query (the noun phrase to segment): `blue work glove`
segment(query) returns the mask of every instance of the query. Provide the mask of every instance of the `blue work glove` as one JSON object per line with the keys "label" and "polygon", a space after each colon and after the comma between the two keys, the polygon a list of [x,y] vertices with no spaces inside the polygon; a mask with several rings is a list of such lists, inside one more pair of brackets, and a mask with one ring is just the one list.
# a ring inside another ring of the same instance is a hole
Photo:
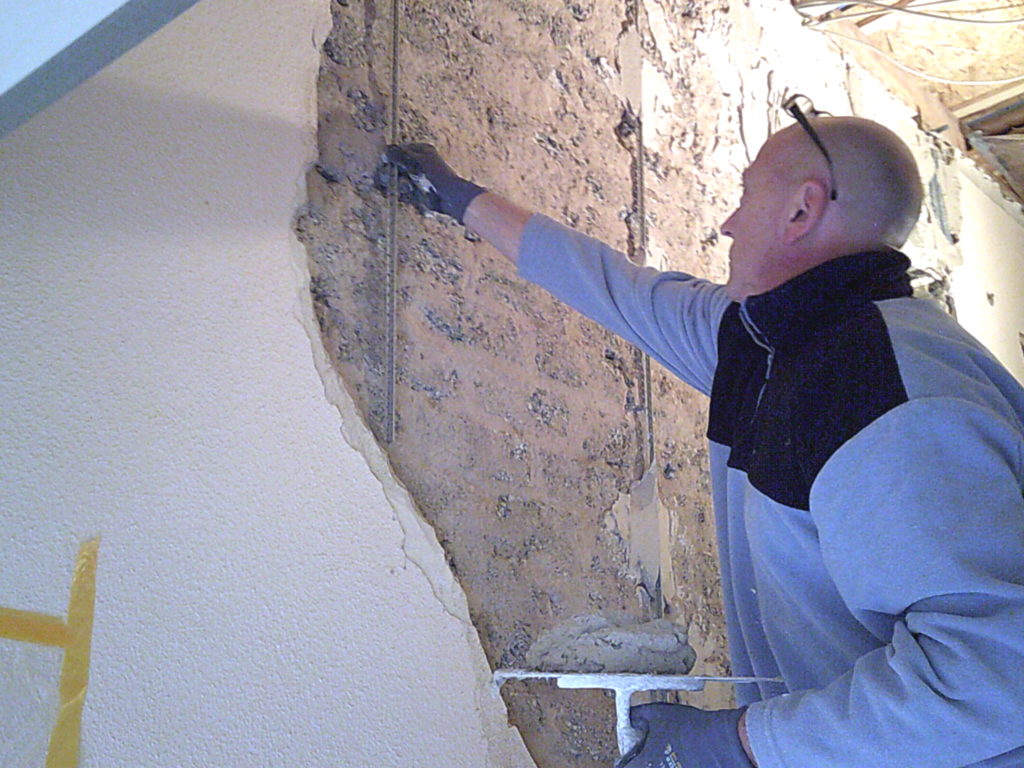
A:
{"label": "blue work glove", "polygon": [[616,763],[616,768],[707,768],[754,768],[743,748],[738,731],[738,724],[744,709],[708,711],[680,704],[654,703],[632,707],[630,711],[631,725],[645,735],[639,743]]}
{"label": "blue work glove", "polygon": [[432,145],[424,143],[408,143],[388,146],[383,159],[384,163],[396,166],[400,174],[410,178],[423,194],[416,197],[419,204],[431,210],[446,214],[462,224],[465,211],[471,201],[485,189],[459,176],[451,169]]}

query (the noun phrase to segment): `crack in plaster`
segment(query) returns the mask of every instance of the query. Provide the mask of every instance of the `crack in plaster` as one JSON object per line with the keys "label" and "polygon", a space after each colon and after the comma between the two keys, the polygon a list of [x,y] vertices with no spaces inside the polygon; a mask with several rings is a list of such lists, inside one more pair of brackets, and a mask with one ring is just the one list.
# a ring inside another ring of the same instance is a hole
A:
{"label": "crack in plaster", "polygon": [[[491,672],[470,617],[466,596],[447,563],[435,531],[419,513],[409,492],[395,476],[389,461],[364,420],[358,412],[340,377],[330,362],[313,309],[307,254],[303,245],[294,238],[294,254],[299,280],[295,314],[309,340],[315,369],[321,380],[327,401],[337,409],[341,420],[341,433],[346,442],[361,455],[382,489],[402,533],[401,549],[407,561],[412,563],[423,576],[444,613],[460,623],[468,648],[477,685],[473,692],[476,709],[493,733],[512,732],[524,754],[525,749],[517,730],[507,725],[507,711],[491,679]],[[485,742],[491,765],[504,766],[505,755],[493,742],[492,735],[486,734]],[[306,175],[304,171],[298,185],[304,197]],[[492,716],[497,706],[502,717]]]}
{"label": "crack in plaster", "polygon": [[[464,593],[448,567],[438,567],[437,563],[444,562],[444,553],[433,529],[417,511],[411,495],[396,477],[385,454],[357,410],[340,377],[329,360],[312,304],[311,277],[306,248],[293,233],[293,246],[298,288],[295,316],[309,339],[315,367],[323,385],[326,398],[340,413],[342,436],[352,448],[362,455],[373,475],[380,483],[403,534],[402,549],[406,556],[424,575],[431,587],[433,593],[448,615],[465,624],[472,626]],[[307,211],[307,173],[318,159],[315,130],[307,142],[309,149],[308,164],[296,180],[296,198],[293,205],[297,218]],[[313,33],[314,43],[318,51],[330,33],[332,24],[328,10],[321,16]],[[316,115],[316,68],[306,76],[310,86],[310,113]]]}
{"label": "crack in plaster", "polygon": [[360,414],[328,358],[314,313],[309,288],[308,256],[296,238],[297,263],[304,271],[297,301],[298,318],[309,339],[315,367],[323,385],[326,398],[338,411],[341,418],[341,432],[347,443],[362,456],[380,485],[402,532],[401,548],[408,562],[412,563],[427,581],[432,593],[445,614],[459,622],[467,645],[476,683],[473,693],[475,708],[489,730],[484,739],[490,765],[506,766],[507,754],[494,743],[497,734],[515,740],[513,747],[527,754],[518,730],[508,725],[507,709],[491,679],[491,671],[480,644],[476,629],[470,618],[466,596],[446,562],[445,555],[434,530],[418,512],[409,492],[394,475],[388,459]]}
{"label": "crack in plaster", "polygon": [[[306,210],[308,202],[307,175],[318,159],[316,130],[317,100],[317,73],[321,61],[315,56],[305,78],[309,84],[307,110],[312,117],[307,137],[307,164],[296,179],[292,208],[296,213],[292,228],[292,258],[296,279],[296,298],[293,314],[309,340],[314,366],[322,384],[325,398],[339,413],[341,434],[350,447],[360,454],[379,483],[401,531],[401,547],[404,557],[422,574],[441,609],[461,626],[476,684],[473,691],[474,705],[484,727],[483,738],[490,766],[505,768],[512,752],[522,756],[522,766],[533,766],[518,730],[508,724],[508,713],[495,685],[475,627],[470,618],[467,598],[449,566],[434,529],[419,513],[409,492],[396,477],[386,455],[357,409],[340,376],[330,361],[313,307],[308,251],[298,238],[294,223]],[[311,33],[313,46],[319,53],[332,28],[332,19],[326,3]]]}

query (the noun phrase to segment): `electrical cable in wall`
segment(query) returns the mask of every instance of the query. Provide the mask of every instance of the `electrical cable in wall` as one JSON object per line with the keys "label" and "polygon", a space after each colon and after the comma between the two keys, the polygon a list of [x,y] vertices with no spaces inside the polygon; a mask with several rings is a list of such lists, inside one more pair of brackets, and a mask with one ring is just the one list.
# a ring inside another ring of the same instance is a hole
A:
{"label": "electrical cable in wall", "polygon": [[[386,289],[386,355],[385,400],[383,439],[388,445],[394,441],[396,425],[396,395],[397,318],[396,313],[398,251],[397,238],[397,216],[399,199],[397,166],[391,164],[388,195],[388,220],[387,235],[388,239]],[[391,56],[391,90],[389,143],[399,144],[399,34],[400,0],[392,0]]]}
{"label": "electrical cable in wall", "polygon": [[981,8],[951,9],[946,10],[948,14],[971,15],[978,15],[988,13],[995,11],[1011,10],[1024,8],[1024,3],[1017,3],[998,5]]}

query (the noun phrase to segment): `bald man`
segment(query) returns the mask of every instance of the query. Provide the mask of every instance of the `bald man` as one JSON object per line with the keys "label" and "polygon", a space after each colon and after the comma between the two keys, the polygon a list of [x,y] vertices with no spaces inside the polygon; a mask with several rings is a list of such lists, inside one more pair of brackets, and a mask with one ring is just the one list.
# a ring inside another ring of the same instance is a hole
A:
{"label": "bald man", "polygon": [[731,239],[729,280],[723,287],[685,274],[637,267],[612,248],[462,180],[427,144],[390,147],[388,158],[429,192],[430,206],[466,224],[516,264],[518,272],[641,349],[711,399],[708,431],[714,505],[733,675],[776,678],[781,682],[739,687],[737,709],[710,712],[675,704],[635,706],[631,718],[646,738],[619,763],[630,768],[757,766],[764,768],[943,768],[1024,766],[1024,390],[996,360],[933,302],[913,298],[902,246],[919,215],[922,191],[912,155],[893,133],[871,121],[845,117],[812,119],[772,135],[744,174],[741,204],[721,227]]}

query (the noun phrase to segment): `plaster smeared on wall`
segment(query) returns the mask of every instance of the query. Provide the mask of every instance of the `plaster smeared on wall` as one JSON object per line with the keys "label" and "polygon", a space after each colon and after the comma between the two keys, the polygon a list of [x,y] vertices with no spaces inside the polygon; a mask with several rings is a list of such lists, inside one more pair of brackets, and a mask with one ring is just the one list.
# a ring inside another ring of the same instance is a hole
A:
{"label": "plaster smeared on wall", "polygon": [[[631,484],[629,491],[621,494],[604,519],[604,525],[619,541],[624,551],[623,560],[626,565],[620,574],[623,579],[636,585],[641,616],[660,616],[658,601],[671,602],[676,594],[675,579],[672,564],[672,531],[671,514],[661,500],[658,488],[659,468],[652,465],[645,472],[641,479]],[[686,621],[687,617],[675,617],[677,621]]]}

